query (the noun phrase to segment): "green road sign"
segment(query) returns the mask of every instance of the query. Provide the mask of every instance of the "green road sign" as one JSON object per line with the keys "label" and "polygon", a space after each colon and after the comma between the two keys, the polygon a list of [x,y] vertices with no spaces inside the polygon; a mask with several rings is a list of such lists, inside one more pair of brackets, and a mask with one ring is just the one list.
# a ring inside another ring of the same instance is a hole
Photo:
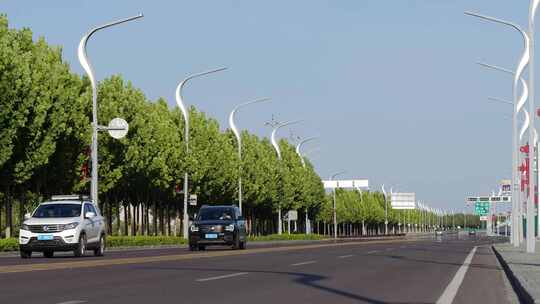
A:
{"label": "green road sign", "polygon": [[489,202],[476,202],[475,205],[475,212],[476,214],[481,216],[489,214],[490,204]]}

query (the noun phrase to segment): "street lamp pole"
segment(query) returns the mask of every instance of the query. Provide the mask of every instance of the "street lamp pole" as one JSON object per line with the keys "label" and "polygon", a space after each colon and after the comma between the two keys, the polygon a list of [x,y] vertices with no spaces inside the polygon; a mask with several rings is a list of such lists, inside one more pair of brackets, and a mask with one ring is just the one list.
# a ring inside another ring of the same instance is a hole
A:
{"label": "street lamp pole", "polygon": [[[175,93],[175,97],[177,104],[181,110],[183,115],[185,128],[184,133],[184,137],[186,152],[186,159],[189,153],[189,110],[186,106],[183,100],[183,89],[186,83],[192,79],[225,70],[228,68],[224,67],[217,69],[211,70],[200,73],[190,75],[181,81],[177,87]],[[187,165],[186,170],[184,176],[184,185],[183,189],[184,193],[183,210],[183,236],[186,240],[188,237],[188,223],[189,219],[187,210],[188,206],[188,194],[189,196],[188,185],[189,187],[188,178]]]}
{"label": "street lamp pole", "polygon": [[519,164],[518,155],[519,144],[517,138],[517,118],[519,98],[518,95],[518,85],[525,69],[529,63],[530,55],[530,42],[529,35],[517,24],[496,18],[475,13],[469,12],[465,12],[467,15],[479,18],[484,20],[501,24],[508,26],[519,32],[522,36],[524,44],[524,50],[519,62],[515,74],[514,72],[513,91],[514,108],[513,115],[513,134],[512,163],[512,179],[513,183],[512,194],[512,215],[514,224],[512,228],[512,240],[515,247],[518,247],[520,242],[520,231],[522,230],[519,224],[521,221],[521,216],[518,211],[521,203],[518,193],[519,189],[518,168]]}
{"label": "street lamp pole", "polygon": [[388,233],[388,218],[387,201],[387,194],[384,187],[384,184],[381,186],[384,198],[385,208],[385,235],[389,234]]}
{"label": "street lamp pole", "polygon": [[[279,167],[281,168],[282,167],[281,162],[282,158],[280,149],[275,137],[278,130],[286,126],[299,123],[302,121],[300,120],[295,120],[297,121],[293,121],[282,123],[281,123],[275,126],[271,134],[271,142],[276,152],[278,159],[280,163]],[[278,211],[278,234],[282,234],[282,229],[281,202],[279,202]]]}
{"label": "street lamp pole", "polygon": [[[311,137],[301,140],[296,147],[296,152],[297,154],[300,158],[303,168],[305,169],[306,165],[305,164],[304,156],[301,152],[301,149],[302,145],[308,142],[319,138],[315,136]],[[305,220],[305,228],[306,234],[310,234],[310,228],[308,224],[309,223],[308,212],[308,208],[306,205]]]}
{"label": "street lamp pole", "polygon": [[91,84],[92,92],[92,132],[91,155],[92,166],[91,179],[91,200],[96,204],[98,204],[98,133],[99,129],[98,118],[97,95],[97,85],[92,66],[88,58],[86,49],[89,38],[96,32],[100,30],[137,19],[142,18],[143,14],[140,14],[135,16],[119,20],[96,27],[90,30],[81,40],[78,47],[78,59],[82,67],[88,76]]}
{"label": "street lamp pole", "polygon": [[527,208],[526,212],[527,216],[527,224],[526,251],[529,253],[534,253],[536,240],[535,237],[535,216],[534,212],[537,180],[535,174],[535,165],[534,161],[536,152],[535,145],[535,81],[535,68],[534,64],[535,40],[535,19],[540,0],[531,0],[529,12],[529,37],[530,41],[529,46],[529,52],[530,56],[529,61],[529,111],[530,115],[529,136],[529,168],[528,172],[529,188],[529,193],[527,201]]}
{"label": "street lamp pole", "polygon": [[[334,187],[333,190],[333,214],[334,238],[336,241],[337,237],[337,223],[336,204],[336,187]],[[330,178],[331,182],[332,181],[339,175],[346,173],[346,171],[340,171],[340,172],[333,174]]]}
{"label": "street lamp pole", "polygon": [[239,167],[238,193],[238,199],[240,212],[242,212],[242,145],[241,134],[237,128],[234,120],[236,112],[239,109],[249,105],[263,102],[271,100],[269,98],[262,98],[243,103],[236,106],[231,112],[229,116],[229,125],[235,136],[237,140],[238,147]]}
{"label": "street lamp pole", "polygon": [[305,168],[305,162],[304,157],[301,152],[301,147],[306,143],[315,140],[319,138],[318,136],[313,136],[315,137],[310,137],[302,140],[297,144],[296,148],[296,152],[298,156],[299,156],[303,167]]}

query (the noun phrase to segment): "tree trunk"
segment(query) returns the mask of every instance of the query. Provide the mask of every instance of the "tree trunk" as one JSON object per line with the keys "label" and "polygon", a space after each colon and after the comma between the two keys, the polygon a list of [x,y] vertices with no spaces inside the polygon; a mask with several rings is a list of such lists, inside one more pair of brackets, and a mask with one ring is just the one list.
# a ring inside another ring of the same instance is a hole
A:
{"label": "tree trunk", "polygon": [[[120,211],[120,203],[117,202],[116,205],[116,211],[117,229],[117,235],[121,235],[121,228]],[[113,228],[111,227],[110,227],[111,229]]]}
{"label": "tree trunk", "polygon": [[136,207],[133,203],[131,206],[133,210],[131,214],[132,218],[132,225],[131,229],[132,233],[131,234],[132,236],[136,236],[137,226],[136,228],[137,222],[137,212]]}
{"label": "tree trunk", "polygon": [[153,207],[153,228],[154,236],[157,236],[158,232],[157,221],[157,204],[158,203],[154,202]]}
{"label": "tree trunk", "polygon": [[171,234],[171,228],[170,224],[171,220],[169,204],[167,204],[166,212],[167,214],[167,236],[170,236]]}
{"label": "tree trunk", "polygon": [[109,235],[112,235],[112,212],[113,214],[112,206],[112,202],[110,201],[107,202],[108,211],[107,218],[108,222],[107,227],[108,227],[108,231],[107,231]]}
{"label": "tree trunk", "polygon": [[6,238],[10,238],[11,236],[12,229],[13,225],[12,218],[12,207],[11,209],[12,202],[12,198],[11,196],[10,189],[8,186],[8,189],[6,193],[6,234],[5,232]]}
{"label": "tree trunk", "polygon": [[124,223],[124,228],[122,234],[124,236],[126,236],[128,233],[128,211],[126,207],[126,206],[125,202],[123,205]]}

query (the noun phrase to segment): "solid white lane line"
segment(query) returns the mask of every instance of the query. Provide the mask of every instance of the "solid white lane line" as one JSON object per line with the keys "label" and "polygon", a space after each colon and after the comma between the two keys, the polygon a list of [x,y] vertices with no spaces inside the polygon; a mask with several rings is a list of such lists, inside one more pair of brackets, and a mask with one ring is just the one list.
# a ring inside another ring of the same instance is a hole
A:
{"label": "solid white lane line", "polygon": [[342,255],[344,256],[341,256],[337,257],[342,259],[345,258],[349,258],[355,256],[353,255]]}
{"label": "solid white lane line", "polygon": [[443,293],[437,301],[436,304],[451,304],[453,301],[459,289],[459,288],[463,281],[466,273],[472,260],[477,249],[477,246],[474,246],[456,273],[452,280],[446,288]]}
{"label": "solid white lane line", "polygon": [[222,279],[228,278],[245,275],[249,273],[245,272],[240,272],[238,273],[234,273],[226,275],[212,277],[206,278],[197,279],[196,281],[199,282],[203,282]]}
{"label": "solid white lane line", "polygon": [[291,266],[298,266],[310,264],[316,263],[316,261],[305,261],[307,262],[302,262],[289,265]]}
{"label": "solid white lane line", "polygon": [[368,251],[367,254],[370,254],[379,252],[379,250],[374,250],[372,251]]}
{"label": "solid white lane line", "polygon": [[76,304],[85,303],[88,301],[78,300],[71,300],[73,301],[69,301],[57,303],[58,304]]}

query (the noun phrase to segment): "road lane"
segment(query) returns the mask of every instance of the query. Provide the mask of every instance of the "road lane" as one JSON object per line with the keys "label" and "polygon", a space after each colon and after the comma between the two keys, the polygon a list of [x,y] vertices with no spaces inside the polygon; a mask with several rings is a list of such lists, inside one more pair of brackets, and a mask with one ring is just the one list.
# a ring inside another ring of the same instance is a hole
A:
{"label": "road lane", "polygon": [[[399,248],[400,242],[351,244],[346,246],[327,246],[288,250],[257,252],[241,255],[219,255],[202,259],[165,260],[148,263],[122,264],[83,268],[67,268],[56,270],[0,274],[0,302],[55,303],[76,299],[90,303],[159,303],[163,302],[208,303],[224,302],[252,303],[255,298],[260,303],[292,302],[305,303],[327,303],[331,301],[338,303],[434,303],[448,285],[472,248],[479,245],[479,253],[486,254],[480,247],[490,242],[486,239],[466,240],[448,238],[441,243],[427,240],[408,242],[406,248]],[[467,283],[470,279],[468,271],[463,286],[470,284],[479,290],[495,288],[482,283],[501,284],[497,281],[482,281],[478,277],[493,274],[489,272],[473,273],[475,281]],[[476,295],[460,289],[454,303],[471,303],[459,302]],[[315,261],[317,262],[294,267],[290,264]],[[474,257],[471,269],[477,266]],[[340,260],[338,256],[351,256]],[[504,285],[498,286],[504,293]],[[213,280],[196,281],[204,278]]]}

